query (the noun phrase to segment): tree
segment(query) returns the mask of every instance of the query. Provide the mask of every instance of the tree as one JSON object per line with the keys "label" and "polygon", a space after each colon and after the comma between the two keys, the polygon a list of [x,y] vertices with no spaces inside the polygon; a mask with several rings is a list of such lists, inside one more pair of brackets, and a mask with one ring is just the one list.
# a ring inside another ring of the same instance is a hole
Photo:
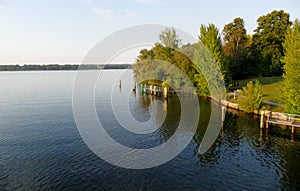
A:
{"label": "tree", "polygon": [[286,35],[286,39],[284,43],[283,44],[284,52],[285,54],[282,60],[283,63],[285,63],[284,70],[284,86],[283,97],[285,101],[286,105],[286,111],[290,113],[295,113],[300,114],[300,24],[298,19],[294,23],[293,27],[288,29]]}
{"label": "tree", "polygon": [[224,42],[224,43],[228,45],[232,51],[238,51],[238,48],[242,46],[247,40],[246,30],[244,25],[244,21],[242,18],[238,17],[236,18],[235,18],[233,22],[230,23],[225,25],[223,30],[222,32],[224,36],[223,38]]}
{"label": "tree", "polygon": [[291,23],[289,19],[290,15],[282,10],[280,11],[274,11],[266,15],[261,16],[257,20],[258,26],[254,31],[252,47],[253,60],[254,68],[259,69],[259,71],[254,69],[253,74],[259,74],[264,76],[277,75],[282,75],[283,69],[283,64],[281,61],[283,54],[283,49],[282,44],[285,39],[285,34]]}
{"label": "tree", "polygon": [[195,48],[197,45],[197,43],[192,44],[188,43],[189,44],[183,45],[180,47],[180,51],[188,57],[192,59],[194,58],[194,54]]}
{"label": "tree", "polygon": [[227,57],[229,61],[228,69],[229,69],[230,74],[233,79],[240,79],[245,77],[246,75],[246,69],[247,55],[248,55],[247,51],[248,47],[247,47],[249,39],[246,33],[246,31],[244,21],[242,18],[239,17],[234,19],[231,23],[225,25],[223,31],[222,30],[223,37],[224,47],[224,52]]}
{"label": "tree", "polygon": [[[223,76],[223,81],[224,79],[225,83],[229,83],[230,79],[230,77],[228,71],[228,65],[223,51],[221,39],[218,28],[213,24],[209,24],[208,26],[202,25],[201,24],[200,31],[199,40],[208,50],[213,56],[221,71]],[[195,60],[196,63],[199,60]]]}
{"label": "tree", "polygon": [[239,105],[244,111],[249,112],[253,112],[254,110],[258,110],[260,107],[262,102],[262,98],[263,94],[261,90],[261,86],[259,82],[256,79],[255,86],[252,81],[248,82],[246,87],[243,87],[241,94],[241,95],[238,100],[238,103]]}
{"label": "tree", "polygon": [[[194,76],[197,71],[195,69],[191,60],[185,55],[179,51],[169,47],[165,47],[160,44],[155,44],[155,46],[149,50],[145,49],[141,50],[136,61],[133,65],[133,69],[135,77],[139,82],[146,77],[150,77],[156,79],[161,79],[161,81],[153,80],[149,79],[148,83],[153,84],[162,85],[163,81],[167,86],[171,84],[176,88],[182,88],[186,86],[189,87],[194,84]],[[184,77],[182,73],[176,72],[176,68],[180,69],[184,74],[188,76],[188,79]],[[165,62],[169,63],[168,65],[164,64]]]}
{"label": "tree", "polygon": [[180,40],[179,36],[176,31],[173,27],[169,28],[166,28],[162,31],[161,32],[159,36],[159,38],[161,42],[165,47],[169,47],[174,49],[178,48],[181,42],[181,38]]}

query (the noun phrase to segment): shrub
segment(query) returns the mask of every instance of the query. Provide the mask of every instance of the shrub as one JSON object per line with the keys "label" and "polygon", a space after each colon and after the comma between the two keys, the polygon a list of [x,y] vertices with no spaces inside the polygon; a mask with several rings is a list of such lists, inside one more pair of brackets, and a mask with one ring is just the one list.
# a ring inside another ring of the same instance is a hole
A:
{"label": "shrub", "polygon": [[256,80],[255,84],[251,81],[247,83],[247,86],[243,88],[241,92],[241,96],[239,97],[238,102],[240,108],[247,112],[254,112],[252,111],[257,110],[261,107],[263,92],[262,94],[260,82]]}

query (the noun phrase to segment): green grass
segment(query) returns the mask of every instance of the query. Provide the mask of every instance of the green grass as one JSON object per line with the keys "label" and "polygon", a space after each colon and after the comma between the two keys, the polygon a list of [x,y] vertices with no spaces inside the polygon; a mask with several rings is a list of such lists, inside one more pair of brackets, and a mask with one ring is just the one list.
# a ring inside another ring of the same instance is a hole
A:
{"label": "green grass", "polygon": [[[242,87],[246,86],[246,84],[250,81],[256,82],[254,81],[257,80],[260,82],[261,86],[261,88],[264,94],[263,99],[263,101],[275,102],[281,104],[278,106],[263,105],[264,108],[268,110],[277,111],[284,111],[284,105],[281,99],[282,95],[283,78],[281,77],[258,77],[256,78],[252,78],[239,81],[239,85],[234,88],[237,89],[242,89]],[[232,98],[230,98],[229,101],[231,101],[235,102],[237,101]]]}

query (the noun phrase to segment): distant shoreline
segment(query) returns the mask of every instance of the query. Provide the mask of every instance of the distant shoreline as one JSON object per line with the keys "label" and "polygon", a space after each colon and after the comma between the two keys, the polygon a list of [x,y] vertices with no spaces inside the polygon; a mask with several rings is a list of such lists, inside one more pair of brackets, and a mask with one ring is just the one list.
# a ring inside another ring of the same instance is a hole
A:
{"label": "distant shoreline", "polygon": [[79,64],[73,65],[64,65],[53,64],[49,65],[4,65],[0,65],[0,72],[3,71],[67,71],[86,70],[101,70],[120,69],[132,69],[132,65],[130,64],[111,64],[103,65],[91,64],[87,64],[77,65]]}

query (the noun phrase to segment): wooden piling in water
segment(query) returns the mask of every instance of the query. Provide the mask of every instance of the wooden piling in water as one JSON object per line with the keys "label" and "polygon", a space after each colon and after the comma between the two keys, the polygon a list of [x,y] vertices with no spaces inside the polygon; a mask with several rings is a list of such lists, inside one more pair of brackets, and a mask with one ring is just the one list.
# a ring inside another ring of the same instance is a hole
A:
{"label": "wooden piling in water", "polygon": [[153,86],[151,84],[149,88],[150,89],[150,93],[152,96],[153,92]]}
{"label": "wooden piling in water", "polygon": [[226,108],[226,107],[222,106],[222,122],[226,121],[225,120]]}
{"label": "wooden piling in water", "polygon": [[168,95],[168,88],[166,87],[164,87],[164,94],[163,92],[164,99],[167,99]]}
{"label": "wooden piling in water", "polygon": [[260,124],[260,128],[263,128],[264,126],[264,111],[261,111],[261,115]]}

